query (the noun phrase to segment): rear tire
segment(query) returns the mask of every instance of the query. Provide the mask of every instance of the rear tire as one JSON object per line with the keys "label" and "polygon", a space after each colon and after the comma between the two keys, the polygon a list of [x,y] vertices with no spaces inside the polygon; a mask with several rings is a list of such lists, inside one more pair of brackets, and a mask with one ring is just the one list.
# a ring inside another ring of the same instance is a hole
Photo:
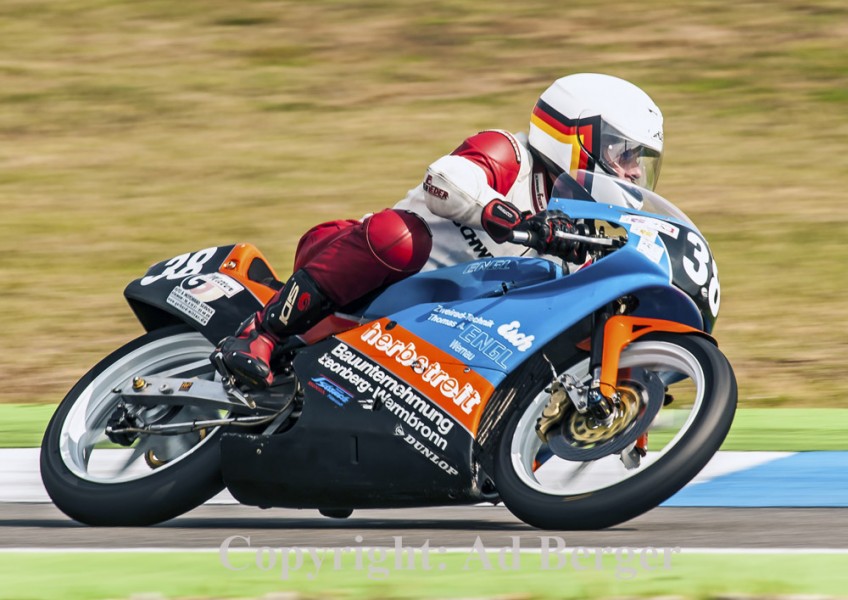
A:
{"label": "rear tire", "polygon": [[[207,358],[214,348],[203,336],[183,324],[147,333],[110,354],[82,377],[62,401],[47,428],[43,439],[40,464],[43,483],[50,497],[59,509],[73,519],[89,525],[108,526],[141,526],[155,524],[180,515],[198,506],[222,490],[224,486],[220,472],[219,428],[201,436],[197,433],[177,436],[141,436],[131,451],[112,444],[111,455],[128,456],[137,456],[138,462],[133,473],[128,469],[116,474],[105,474],[94,469],[95,458],[111,451],[104,434],[105,424],[120,399],[112,390],[119,386],[125,386],[132,376],[168,373],[175,376],[212,378],[215,371]],[[183,407],[178,414],[204,417],[221,416],[199,413],[197,408]],[[151,458],[167,455],[167,461]]]}
{"label": "rear tire", "polygon": [[[655,507],[677,492],[697,475],[719,448],[730,429],[737,401],[737,387],[732,368],[722,353],[709,341],[701,337],[662,333],[646,336],[628,346],[622,354],[622,366],[649,368],[657,372],[685,372],[695,384],[693,405],[680,430],[660,452],[648,453],[652,460],[634,471],[626,471],[615,456],[596,461],[581,463],[564,462],[575,482],[573,490],[561,482],[547,483],[538,478],[533,465],[543,445],[533,430],[536,419],[550,396],[543,391],[550,381],[539,381],[521,407],[512,415],[497,446],[495,461],[495,482],[501,497],[510,511],[523,521],[535,527],[554,530],[582,530],[606,528],[626,521]],[[586,483],[584,470],[594,468],[604,471],[600,484]],[[556,365],[557,371],[586,372],[586,360],[580,364]],[[607,471],[614,473],[615,480],[606,481]],[[662,409],[655,422],[660,421],[667,409]]]}

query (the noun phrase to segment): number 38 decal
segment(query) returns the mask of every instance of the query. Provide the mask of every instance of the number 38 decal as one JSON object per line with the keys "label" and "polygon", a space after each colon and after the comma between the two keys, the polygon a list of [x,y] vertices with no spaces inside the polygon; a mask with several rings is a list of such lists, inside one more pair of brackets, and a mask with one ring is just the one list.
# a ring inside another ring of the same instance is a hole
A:
{"label": "number 38 decal", "polygon": [[706,288],[710,309],[714,317],[718,316],[720,301],[720,288],[716,261],[711,256],[706,243],[700,236],[690,230],[687,235],[688,244],[682,261],[684,270],[693,283],[697,286]]}
{"label": "number 38 decal", "polygon": [[200,274],[204,266],[215,254],[218,249],[217,247],[208,248],[192,253],[185,253],[172,258],[166,262],[164,270],[160,273],[156,275],[150,275],[141,279],[140,284],[144,286],[151,284],[163,278],[170,280],[180,279]]}

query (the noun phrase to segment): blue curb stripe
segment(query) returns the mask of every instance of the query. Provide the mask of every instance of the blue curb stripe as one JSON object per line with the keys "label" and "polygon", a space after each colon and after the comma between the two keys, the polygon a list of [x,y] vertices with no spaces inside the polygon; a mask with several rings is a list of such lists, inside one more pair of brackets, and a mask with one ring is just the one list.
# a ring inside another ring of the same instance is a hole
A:
{"label": "blue curb stripe", "polygon": [[753,468],[719,476],[707,482],[690,485],[668,500],[661,506],[692,507],[848,507],[848,452],[800,452]]}

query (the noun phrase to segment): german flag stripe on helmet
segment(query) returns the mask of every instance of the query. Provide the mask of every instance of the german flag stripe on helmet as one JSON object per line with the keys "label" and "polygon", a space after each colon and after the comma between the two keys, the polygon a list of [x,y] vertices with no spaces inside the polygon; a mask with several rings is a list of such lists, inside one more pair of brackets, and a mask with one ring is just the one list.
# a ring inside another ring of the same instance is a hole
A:
{"label": "german flag stripe on helmet", "polygon": [[[590,154],[594,154],[595,150],[599,145],[600,129],[600,116],[595,116],[579,119],[569,119],[540,99],[531,113],[531,123],[558,141],[572,146],[577,152],[572,152],[570,169],[588,169],[592,167],[589,163],[591,159]],[[586,152],[579,152],[580,147],[585,148]]]}

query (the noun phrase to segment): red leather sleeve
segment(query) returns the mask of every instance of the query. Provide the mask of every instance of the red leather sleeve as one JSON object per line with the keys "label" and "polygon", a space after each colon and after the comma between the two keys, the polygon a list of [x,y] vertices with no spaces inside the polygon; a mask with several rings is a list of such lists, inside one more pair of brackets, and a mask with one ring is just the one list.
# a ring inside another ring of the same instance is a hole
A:
{"label": "red leather sleeve", "polygon": [[480,166],[486,174],[489,186],[504,196],[511,188],[515,182],[520,168],[520,156],[517,142],[509,133],[491,130],[481,132],[466,139],[452,154],[462,157]]}

